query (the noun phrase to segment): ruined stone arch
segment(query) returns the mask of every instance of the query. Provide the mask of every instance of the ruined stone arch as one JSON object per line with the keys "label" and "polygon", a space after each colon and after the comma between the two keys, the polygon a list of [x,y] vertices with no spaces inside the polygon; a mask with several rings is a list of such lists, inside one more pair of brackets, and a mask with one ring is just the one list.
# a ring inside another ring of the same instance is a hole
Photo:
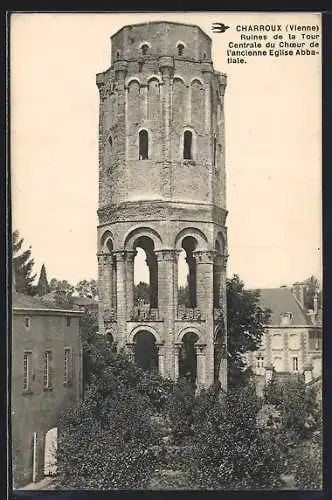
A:
{"label": "ruined stone arch", "polygon": [[139,78],[135,77],[131,77],[127,79],[125,85],[128,89],[131,83],[136,82],[141,88],[142,83],[140,82]]}
{"label": "ruined stone arch", "polygon": [[206,236],[200,229],[192,227],[187,228],[183,229],[176,235],[174,245],[175,249],[180,250],[182,249],[182,242],[184,238],[189,236],[195,239],[197,244],[195,250],[209,250],[208,240]]}
{"label": "ruined stone arch", "polygon": [[216,233],[215,245],[215,249],[222,255],[226,255],[227,253],[227,240],[225,235],[222,231],[218,231],[217,235]]}
{"label": "ruined stone arch", "polygon": [[135,244],[136,240],[140,237],[148,237],[153,241],[155,250],[161,249],[163,244],[162,239],[157,231],[151,228],[143,226],[137,226],[139,227],[133,228],[129,231],[125,237],[124,242],[124,248],[127,250],[135,250]]}
{"label": "ruined stone arch", "polygon": [[204,338],[204,335],[202,331],[198,328],[194,326],[189,326],[191,327],[185,327],[181,329],[176,338],[176,343],[180,344],[181,343],[184,336],[188,333],[193,333],[197,335],[198,337],[197,343],[199,344],[199,343],[203,342]]}
{"label": "ruined stone arch", "polygon": [[107,230],[103,232],[100,239],[100,250],[106,253],[108,253],[113,250],[114,246],[113,245],[114,238],[112,232],[109,230]]}
{"label": "ruined stone arch", "polygon": [[161,344],[163,343],[161,337],[157,331],[152,327],[148,325],[140,324],[140,325],[135,327],[129,334],[127,339],[127,343],[131,344],[135,342],[135,337],[137,333],[142,332],[147,332],[151,333],[154,337],[156,342],[156,344]]}

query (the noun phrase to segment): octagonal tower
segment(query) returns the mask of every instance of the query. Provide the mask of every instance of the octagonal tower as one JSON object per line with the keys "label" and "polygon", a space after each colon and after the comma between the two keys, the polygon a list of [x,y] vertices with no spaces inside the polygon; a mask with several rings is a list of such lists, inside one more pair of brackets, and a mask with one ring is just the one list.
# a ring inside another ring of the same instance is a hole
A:
{"label": "octagonal tower", "polygon": [[[225,166],[224,103],[226,75],[215,71],[211,59],[211,39],[197,26],[168,22],[152,22],[124,27],[112,36],[111,67],[96,77],[100,95],[99,138],[99,204],[98,215],[99,333],[108,335],[119,346],[126,346],[144,368],[157,369],[162,375],[175,379],[181,374],[191,377],[199,387],[211,385],[216,378],[227,388],[227,367],[226,272],[227,254]],[[138,246],[145,251],[150,278],[148,302],[134,300],[134,261]],[[187,304],[180,304],[178,295],[178,261],[181,250],[185,251],[189,271]]]}

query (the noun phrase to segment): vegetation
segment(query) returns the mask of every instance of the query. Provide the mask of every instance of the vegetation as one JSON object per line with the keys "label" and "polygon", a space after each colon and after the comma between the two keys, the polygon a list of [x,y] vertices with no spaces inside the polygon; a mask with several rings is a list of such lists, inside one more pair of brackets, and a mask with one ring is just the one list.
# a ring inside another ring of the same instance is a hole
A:
{"label": "vegetation", "polygon": [[33,296],[37,292],[33,283],[37,275],[33,273],[34,261],[30,254],[32,254],[31,247],[23,251],[24,238],[21,237],[19,231],[15,230],[12,234],[12,256],[13,270],[15,282],[15,288],[18,293],[22,293]]}

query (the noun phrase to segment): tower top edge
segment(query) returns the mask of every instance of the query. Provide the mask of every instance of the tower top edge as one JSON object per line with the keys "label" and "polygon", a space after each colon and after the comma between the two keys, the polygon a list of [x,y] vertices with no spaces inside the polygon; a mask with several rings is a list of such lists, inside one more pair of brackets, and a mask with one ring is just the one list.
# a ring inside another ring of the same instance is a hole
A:
{"label": "tower top edge", "polygon": [[200,26],[193,24],[176,22],[172,21],[149,21],[149,22],[133,24],[129,24],[124,26],[117,31],[112,35],[110,36],[111,40],[118,35],[124,30],[138,27],[142,27],[152,25],[158,25],[162,24],[167,25],[172,25],[189,27],[197,29],[209,40],[212,42],[211,38]]}

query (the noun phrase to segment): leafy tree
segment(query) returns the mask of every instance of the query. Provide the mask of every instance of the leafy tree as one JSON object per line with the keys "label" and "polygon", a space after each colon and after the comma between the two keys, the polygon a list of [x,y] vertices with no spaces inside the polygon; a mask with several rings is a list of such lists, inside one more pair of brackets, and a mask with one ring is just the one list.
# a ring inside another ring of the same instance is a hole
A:
{"label": "leafy tree", "polygon": [[190,302],[189,289],[188,285],[184,286],[180,286],[178,289],[178,304],[181,305],[186,306],[184,307],[190,308]]}
{"label": "leafy tree", "polygon": [[199,405],[195,412],[193,446],[187,451],[189,472],[192,481],[198,489],[257,489],[266,488],[270,489],[279,487],[281,483],[280,476],[284,469],[284,459],[287,451],[281,435],[274,431],[262,430],[257,424],[257,415],[260,408],[260,402],[256,396],[254,387],[248,385],[243,388],[231,391],[218,398],[218,392],[212,389],[201,394]]}
{"label": "leafy tree", "polygon": [[244,354],[249,351],[256,351],[260,345],[262,336],[269,321],[271,311],[267,309],[262,309],[259,304],[260,295],[258,291],[246,290],[238,275],[234,275],[232,278],[227,280],[227,349],[229,354],[228,361],[228,382],[230,387],[236,387],[245,383],[252,372],[247,367],[243,357]]}
{"label": "leafy tree", "polygon": [[22,250],[24,239],[20,235],[18,230],[15,230],[12,234],[12,254],[13,270],[15,282],[15,289],[17,292],[26,294],[31,296],[35,294],[36,290],[33,284],[37,274],[32,274],[33,272],[34,261],[31,257],[31,246],[26,250]]}
{"label": "leafy tree", "polygon": [[93,298],[93,299],[97,298],[98,294],[98,292],[97,283],[95,279],[88,280],[84,279],[84,280],[79,281],[75,287],[75,289],[79,296],[82,297]]}
{"label": "leafy tree", "polygon": [[49,293],[50,289],[49,288],[46,271],[45,265],[43,264],[41,268],[41,269],[37,286],[37,294],[41,297]]}
{"label": "leafy tree", "polygon": [[71,308],[73,307],[73,294],[75,290],[74,286],[70,284],[67,280],[58,280],[54,278],[50,281],[50,285],[49,287],[52,292],[54,292],[54,299],[55,303],[58,307]]}
{"label": "leafy tree", "polygon": [[311,276],[305,280],[304,281],[305,288],[304,295],[304,305],[306,309],[314,309],[314,295],[317,294],[318,303],[318,307],[321,307],[321,292],[319,280],[315,276]]}
{"label": "leafy tree", "polygon": [[135,287],[134,290],[134,299],[136,304],[138,300],[139,299],[143,299],[145,303],[149,303],[150,301],[150,288],[148,284],[144,282],[140,281]]}

